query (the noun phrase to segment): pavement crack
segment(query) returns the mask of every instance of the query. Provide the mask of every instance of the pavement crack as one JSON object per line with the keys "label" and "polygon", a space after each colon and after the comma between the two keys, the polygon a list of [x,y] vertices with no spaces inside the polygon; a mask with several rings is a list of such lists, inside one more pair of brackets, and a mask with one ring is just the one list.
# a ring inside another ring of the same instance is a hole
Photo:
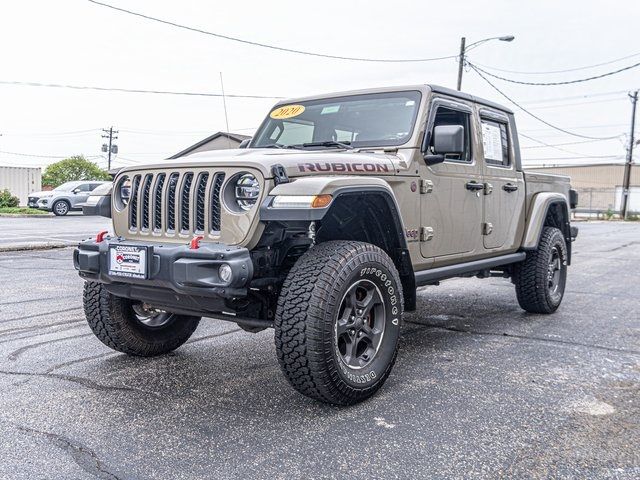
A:
{"label": "pavement crack", "polygon": [[107,466],[97,455],[93,450],[75,440],[59,434],[39,430],[24,426],[17,426],[17,429],[33,436],[41,436],[45,438],[57,447],[66,452],[81,469],[97,478],[111,480],[121,480],[121,478],[111,471]]}
{"label": "pavement crack", "polygon": [[414,322],[409,322],[418,324],[431,329],[436,329],[458,333],[463,333],[475,335],[501,337],[514,338],[519,339],[536,341],[546,343],[581,347],[612,352],[636,355],[640,355],[640,351],[610,347],[601,345],[585,343],[567,340],[549,338],[515,334],[504,332],[503,333],[463,329],[455,327],[450,327],[439,325]]}
{"label": "pavement crack", "polygon": [[45,312],[20,317],[16,317],[8,319],[1,320],[0,323],[7,323],[15,321],[30,319],[35,318],[42,316],[51,315],[79,310],[83,307],[74,307],[72,308],[68,308],[64,309]]}
{"label": "pavement crack", "polygon": [[147,395],[159,396],[157,393],[137,388],[124,386],[122,387],[101,384],[85,378],[70,375],[49,373],[30,372],[20,371],[14,371],[0,370],[0,374],[12,376],[21,376],[47,378],[65,381],[77,384],[90,389],[101,391],[106,391],[125,392],[129,393],[133,392],[140,393]]}
{"label": "pavement crack", "polygon": [[10,361],[15,361],[21,355],[26,351],[50,344],[78,338],[86,337],[94,335],[91,333],[84,333],[81,334],[53,339],[35,343],[24,346],[15,350],[8,355],[7,358]]}
{"label": "pavement crack", "polygon": [[76,295],[67,295],[51,297],[42,297],[22,300],[6,302],[0,303],[0,306],[9,305],[21,304],[26,303],[31,303],[43,301],[53,300],[57,300],[71,298],[78,298],[81,293]]}
{"label": "pavement crack", "polygon": [[640,244],[640,242],[636,241],[632,241],[630,242],[611,249],[606,252],[612,252],[617,251],[622,249],[627,248],[631,246]]}
{"label": "pavement crack", "polygon": [[106,352],[101,354],[100,354],[69,361],[53,365],[46,370],[45,369],[45,373],[50,373],[56,370],[69,366],[101,358],[118,355],[121,353],[119,352]]}
{"label": "pavement crack", "polygon": [[217,338],[226,335],[242,331],[242,330],[243,329],[239,328],[238,329],[234,329],[220,333],[205,336],[201,337],[191,340],[188,341],[184,344],[191,344],[202,341],[214,338]]}
{"label": "pavement crack", "polygon": [[[39,325],[28,327],[20,327],[8,329],[0,331],[0,337],[4,337],[16,334],[26,333],[63,325],[78,324],[86,323],[84,319],[73,319],[75,320],[53,323],[46,325]],[[43,332],[33,335],[15,338],[16,337],[0,340],[0,344],[11,342],[23,339],[35,337],[37,336],[53,334],[62,331],[73,328],[77,328],[77,326],[69,328],[56,330],[52,332]]]}

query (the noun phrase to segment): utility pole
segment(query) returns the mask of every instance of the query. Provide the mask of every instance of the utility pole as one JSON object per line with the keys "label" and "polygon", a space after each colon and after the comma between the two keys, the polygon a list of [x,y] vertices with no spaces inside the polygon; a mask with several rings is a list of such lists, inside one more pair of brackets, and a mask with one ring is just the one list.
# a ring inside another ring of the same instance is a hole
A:
{"label": "utility pole", "polygon": [[457,81],[457,90],[460,91],[461,89],[463,71],[465,60],[465,50],[466,38],[462,36],[461,40],[459,58],[458,78]]}
{"label": "utility pole", "polygon": [[639,90],[636,90],[635,92],[628,94],[632,101],[632,110],[631,125],[629,141],[629,146],[628,146],[623,179],[622,192],[621,219],[626,220],[628,213],[628,208],[630,192],[631,169],[633,160],[633,152],[635,133],[635,126],[636,108]]}
{"label": "utility pole", "polygon": [[102,129],[103,133],[101,138],[108,138],[108,144],[102,144],[102,151],[108,153],[108,166],[107,171],[111,171],[111,156],[118,153],[118,146],[113,143],[117,138],[118,131],[113,129],[113,125],[107,129]]}

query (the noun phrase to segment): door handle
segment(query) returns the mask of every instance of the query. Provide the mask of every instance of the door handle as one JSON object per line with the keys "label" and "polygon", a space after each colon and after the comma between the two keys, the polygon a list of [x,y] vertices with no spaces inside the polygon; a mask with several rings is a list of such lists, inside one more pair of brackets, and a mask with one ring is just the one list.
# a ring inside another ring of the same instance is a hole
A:
{"label": "door handle", "polygon": [[483,183],[479,183],[475,181],[470,181],[465,184],[465,188],[468,190],[472,191],[483,190],[485,187]]}
{"label": "door handle", "polygon": [[518,186],[510,183],[508,183],[502,186],[503,190],[507,192],[513,192],[518,190]]}

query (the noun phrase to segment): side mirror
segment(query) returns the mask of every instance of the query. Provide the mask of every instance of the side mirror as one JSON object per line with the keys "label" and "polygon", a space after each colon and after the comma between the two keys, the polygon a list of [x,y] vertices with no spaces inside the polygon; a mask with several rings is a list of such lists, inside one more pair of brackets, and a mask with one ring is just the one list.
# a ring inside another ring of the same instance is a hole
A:
{"label": "side mirror", "polygon": [[250,143],[251,139],[252,138],[250,138],[243,140],[239,145],[238,147],[239,149],[243,149],[247,148],[249,143]]}
{"label": "side mirror", "polygon": [[76,188],[72,190],[73,195],[74,194],[78,194],[80,192],[80,188]]}
{"label": "side mirror", "polygon": [[433,150],[435,154],[425,154],[424,158],[428,166],[431,165],[444,162],[446,154],[462,154],[464,151],[464,127],[460,125],[442,125],[434,127],[433,138]]}

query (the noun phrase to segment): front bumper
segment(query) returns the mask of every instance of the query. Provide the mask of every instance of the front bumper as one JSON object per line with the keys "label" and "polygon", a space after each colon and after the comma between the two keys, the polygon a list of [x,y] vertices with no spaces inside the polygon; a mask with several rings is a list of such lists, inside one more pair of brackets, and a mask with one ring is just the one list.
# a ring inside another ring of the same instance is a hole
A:
{"label": "front bumper", "polygon": [[[247,295],[247,286],[253,277],[253,265],[249,251],[245,248],[235,247],[217,243],[201,243],[198,249],[192,249],[187,245],[131,241],[107,236],[103,241],[87,240],[79,244],[73,255],[75,267],[82,278],[103,283],[108,290],[131,298],[138,296],[148,297],[150,293],[159,298],[168,297],[175,300],[184,297],[223,299],[242,297]],[[109,248],[113,245],[147,246],[148,250],[148,273],[145,279],[131,278],[109,274]],[[218,276],[218,270],[221,264],[229,264],[232,272],[231,280],[225,284]]]}

